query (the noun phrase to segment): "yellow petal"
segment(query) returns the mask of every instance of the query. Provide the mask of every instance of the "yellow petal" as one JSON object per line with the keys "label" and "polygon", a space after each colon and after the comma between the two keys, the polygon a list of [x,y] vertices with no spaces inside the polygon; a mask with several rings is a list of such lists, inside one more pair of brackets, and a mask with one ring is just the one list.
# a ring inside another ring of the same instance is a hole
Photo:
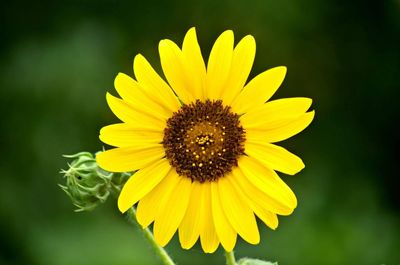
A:
{"label": "yellow petal", "polygon": [[239,114],[242,114],[248,111],[265,103],[276,91],[282,83],[286,74],[286,67],[280,66],[268,70],[258,75],[250,81],[236,98],[232,104],[233,111]]}
{"label": "yellow petal", "polygon": [[139,83],[139,85],[145,89],[151,97],[161,105],[166,107],[169,111],[174,112],[176,111],[181,107],[177,98],[174,94],[172,90],[168,85],[156,72],[145,58],[139,53],[134,59],[134,70],[135,76]]}
{"label": "yellow petal", "polygon": [[186,177],[181,177],[175,172],[177,178],[179,178],[179,181],[176,186],[169,195],[169,197],[164,204],[160,205],[159,210],[155,218],[154,225],[154,236],[157,243],[161,246],[165,246],[170,240],[176,231],[183,218],[186,211],[190,196],[191,192],[191,180]]}
{"label": "yellow petal", "polygon": [[213,219],[216,230],[217,235],[221,243],[225,250],[229,252],[232,251],[236,243],[237,238],[237,234],[228,220],[225,214],[221,203],[220,196],[218,188],[218,183],[214,181],[211,183],[212,211]]}
{"label": "yellow petal", "polygon": [[179,182],[180,178],[172,168],[163,180],[152,190],[139,201],[137,208],[136,217],[139,224],[144,228],[148,227],[155,219],[155,217],[159,211],[161,206],[165,204],[169,197],[172,191],[176,186]]}
{"label": "yellow petal", "polygon": [[262,207],[262,205],[252,203],[251,206],[252,209],[255,213],[264,223],[266,225],[270,228],[274,230],[277,228],[279,223],[277,215],[269,211],[264,207]]}
{"label": "yellow petal", "polygon": [[269,125],[268,127],[252,128],[246,128],[246,140],[253,142],[261,142],[272,143],[282,141],[287,139],[299,133],[305,129],[312,121],[314,117],[314,111],[311,111],[299,116],[298,118],[295,118],[282,123],[283,124],[276,124],[273,126]]}
{"label": "yellow petal", "polygon": [[216,232],[214,224],[212,215],[211,194],[211,183],[207,182],[202,184],[203,188],[203,201],[204,207],[202,207],[202,212],[200,222],[202,222],[201,227],[202,227],[200,237],[201,245],[205,253],[213,253],[218,248],[219,242]]}
{"label": "yellow petal", "polygon": [[[242,197],[245,197],[250,207],[254,212],[266,225],[272,229],[276,229],[278,225],[278,219],[276,214],[267,209],[270,208],[268,204],[270,199],[266,200],[262,200],[262,198],[256,196],[259,191],[253,194],[254,187],[252,187],[248,190],[248,184],[243,186],[242,187],[241,182],[246,181],[245,178],[246,178],[240,170],[239,168],[235,168],[232,172],[232,177],[230,180],[235,189],[242,194]],[[262,195],[261,197],[266,197]]]}
{"label": "yellow petal", "polygon": [[219,245],[219,241],[217,236],[212,218],[211,205],[211,184],[206,182],[207,183],[192,182],[192,191],[190,200],[184,217],[179,227],[179,237],[181,245],[184,249],[189,249],[195,244],[200,234],[201,242],[204,252],[211,253],[215,251]]}
{"label": "yellow petal", "polygon": [[204,97],[205,80],[206,74],[206,69],[204,61],[202,55],[200,47],[197,40],[196,31],[194,27],[189,30],[185,36],[183,43],[182,50],[183,55],[185,58],[185,64],[187,65],[191,79],[192,86],[191,92],[194,98],[202,100]]}
{"label": "yellow petal", "polygon": [[254,142],[246,141],[245,146],[245,153],[251,157],[255,158],[257,160],[267,167],[281,172],[286,174],[293,175],[297,173],[305,167],[305,166],[301,159],[297,156],[291,153],[285,149],[276,145],[262,142]]}
{"label": "yellow petal", "polygon": [[139,85],[134,79],[123,73],[119,73],[115,79],[114,85],[118,93],[123,99],[144,112],[151,114],[157,113],[157,115],[165,119],[167,119],[172,115],[172,111],[171,111],[164,107],[164,102],[160,107],[159,103],[152,99],[155,97],[147,95],[143,88],[139,86]]}
{"label": "yellow petal", "polygon": [[179,227],[179,238],[182,248],[186,249],[190,249],[195,243],[200,235],[201,227],[202,222],[201,221],[203,210],[205,208],[204,201],[204,193],[203,184],[196,181],[192,183],[192,191],[190,200],[184,217]]}
{"label": "yellow petal", "polygon": [[221,95],[223,100],[226,105],[230,105],[234,99],[240,92],[244,86],[246,82],[252,67],[255,58],[256,46],[255,41],[253,36],[247,35],[238,43],[233,52],[232,62],[228,80],[225,86]]}
{"label": "yellow petal", "polygon": [[281,124],[287,123],[287,121],[298,117],[302,115],[310,108],[312,101],[311,99],[298,97],[299,98],[287,98],[275,100],[265,103],[258,107],[251,110],[240,117],[241,124],[246,128],[260,128],[275,127]]}
{"label": "yellow petal", "polygon": [[162,40],[159,44],[159,51],[162,68],[168,82],[172,88],[178,96],[183,102],[187,104],[195,100],[194,96],[191,92],[191,88],[192,84],[189,78],[189,72],[182,52],[177,45],[173,42],[169,40]]}
{"label": "yellow petal", "polygon": [[229,179],[232,176],[226,176],[226,177],[218,179],[218,191],[220,196],[221,204],[227,218],[232,226],[238,233],[243,239],[252,244],[258,244],[260,240],[259,233],[255,217],[252,211],[247,203],[245,198],[242,197],[240,193],[237,192],[231,183]]}
{"label": "yellow petal", "polygon": [[247,194],[248,194],[254,204],[261,205],[267,210],[274,213],[281,215],[288,215],[293,212],[293,208],[287,206],[287,204],[282,202],[280,199],[276,199],[270,196],[259,187],[255,185],[244,175],[240,169],[238,170],[232,170],[232,181],[236,183],[236,185],[240,187]]}
{"label": "yellow petal", "polygon": [[246,156],[242,156],[238,162],[240,169],[248,179],[251,182],[265,193],[275,200],[280,202],[285,205],[289,208],[294,209],[297,205],[297,200],[294,194],[290,188],[284,183],[274,171],[264,166],[253,158]]}
{"label": "yellow petal", "polygon": [[154,144],[161,143],[163,139],[163,132],[161,129],[157,130],[153,130],[144,128],[139,128],[130,124],[122,123],[114,124],[103,127],[100,131],[100,140],[107,144],[118,147],[122,147],[142,145],[146,143]]}
{"label": "yellow petal", "polygon": [[150,128],[164,128],[166,124],[166,120],[159,117],[154,112],[150,114],[137,109],[131,104],[127,102],[115,97],[108,93],[107,92],[106,98],[109,106],[113,113],[122,121],[126,123],[142,125],[143,127]]}
{"label": "yellow petal", "polygon": [[100,153],[96,155],[96,160],[99,166],[104,169],[108,171],[115,172],[128,172],[137,170],[142,168],[156,161],[165,156],[164,147],[160,144],[143,144],[138,146],[123,147],[111,149]]}
{"label": "yellow petal", "polygon": [[172,169],[169,163],[166,159],[162,159],[138,171],[130,177],[123,187],[120,193],[118,200],[118,206],[119,210],[123,213],[127,211],[131,207],[142,198],[158,184],[168,173]]}
{"label": "yellow petal", "polygon": [[221,98],[222,92],[225,85],[228,79],[230,71],[233,52],[234,36],[232,30],[227,30],[220,35],[216,41],[211,51],[208,62],[207,66],[206,87],[206,98],[212,99],[216,100]]}

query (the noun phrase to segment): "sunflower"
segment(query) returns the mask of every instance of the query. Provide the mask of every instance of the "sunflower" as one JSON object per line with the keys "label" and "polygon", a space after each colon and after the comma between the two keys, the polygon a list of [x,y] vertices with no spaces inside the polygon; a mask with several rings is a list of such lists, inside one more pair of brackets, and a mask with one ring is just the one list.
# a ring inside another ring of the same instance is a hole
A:
{"label": "sunflower", "polygon": [[159,76],[145,58],[139,54],[134,58],[133,69],[136,80],[122,73],[117,74],[114,85],[122,100],[107,93],[107,102],[112,111],[122,122],[103,127],[100,132],[101,141],[116,148],[98,154],[97,162],[103,169],[114,172],[135,172],[124,185],[118,199],[119,210],[123,213],[137,203],[137,220],[144,229],[153,223],[153,232],[157,243],[164,247],[178,230],[180,245],[185,249],[191,248],[199,238],[204,252],[213,253],[220,243],[227,252],[234,248],[238,235],[251,244],[259,244],[260,238],[256,216],[272,229],[276,229],[278,225],[277,215],[290,215],[297,205],[297,200],[291,189],[281,180],[276,171],[293,175],[305,167],[300,158],[274,143],[284,140],[300,132],[310,124],[314,116],[314,111],[307,112],[312,102],[309,98],[290,98],[268,101],[284,80],[287,67],[280,66],[265,71],[246,83],[254,60],[256,47],[254,37],[247,35],[234,47],[234,35],[230,29],[220,35],[213,46],[206,66],[197,40],[195,28],[191,28],[184,37],[182,49],[168,39],[160,41],[159,48],[162,69],[168,83]]}

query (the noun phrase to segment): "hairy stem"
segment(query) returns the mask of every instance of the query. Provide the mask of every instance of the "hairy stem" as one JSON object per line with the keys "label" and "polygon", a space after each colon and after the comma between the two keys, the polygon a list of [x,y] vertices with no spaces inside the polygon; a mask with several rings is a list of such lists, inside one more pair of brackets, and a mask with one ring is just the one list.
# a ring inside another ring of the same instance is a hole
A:
{"label": "hairy stem", "polygon": [[225,251],[226,263],[226,265],[237,265],[235,260],[234,253],[233,251],[229,252]]}
{"label": "hairy stem", "polygon": [[160,247],[155,241],[154,237],[152,233],[148,228],[144,229],[140,226],[138,222],[137,222],[135,209],[133,207],[128,210],[127,214],[129,218],[129,220],[142,230],[145,237],[151,245],[156,253],[159,257],[164,265],[175,265],[175,264],[164,248]]}

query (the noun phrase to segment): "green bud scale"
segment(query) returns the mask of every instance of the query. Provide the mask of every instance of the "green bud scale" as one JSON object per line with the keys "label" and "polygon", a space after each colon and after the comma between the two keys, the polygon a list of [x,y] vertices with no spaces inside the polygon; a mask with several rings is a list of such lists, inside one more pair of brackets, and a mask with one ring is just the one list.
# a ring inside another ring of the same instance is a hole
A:
{"label": "green bud scale", "polygon": [[60,174],[63,174],[66,181],[65,185],[58,184],[71,199],[73,203],[78,209],[74,210],[78,212],[83,211],[88,211],[92,210],[102,203],[106,201],[110,194],[114,194],[118,195],[122,187],[131,174],[127,173],[114,173],[108,172],[98,167],[95,157],[90,152],[81,152],[73,155],[64,155],[64,157],[74,159],[69,165],[68,163],[69,168],[66,170],[61,170]]}

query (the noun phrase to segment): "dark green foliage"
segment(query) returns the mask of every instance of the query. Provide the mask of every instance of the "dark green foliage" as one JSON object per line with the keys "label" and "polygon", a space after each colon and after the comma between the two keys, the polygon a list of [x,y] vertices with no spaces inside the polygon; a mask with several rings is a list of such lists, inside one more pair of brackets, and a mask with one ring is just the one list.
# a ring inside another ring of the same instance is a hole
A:
{"label": "dark green foliage", "polygon": [[[74,213],[70,202],[57,185],[63,181],[58,171],[66,165],[61,155],[85,150],[94,152],[103,148],[98,136],[99,128],[117,121],[106,105],[105,96],[106,91],[116,94],[112,83],[118,71],[132,75],[132,61],[136,53],[141,53],[159,70],[157,48],[158,40],[169,38],[181,44],[185,32],[192,26],[196,26],[204,57],[207,58],[212,43],[222,31],[229,28],[234,30],[236,42],[247,34],[252,34],[257,42],[257,55],[251,77],[268,68],[281,65],[287,66],[288,73],[283,85],[274,98],[301,96],[313,98],[316,117],[308,130],[280,144],[305,160],[306,168],[294,177],[281,175],[298,196],[299,206],[291,217],[280,217],[280,225],[276,231],[267,230],[261,223],[261,245],[253,246],[238,241],[236,255],[275,261],[282,265],[395,264],[400,263],[400,206],[398,169],[400,142],[398,126],[400,88],[400,2],[396,0],[372,1],[315,0],[193,1],[174,0],[168,1],[119,1],[111,0],[89,1],[3,1],[0,5],[0,150],[0,264],[14,265],[134,265],[159,264],[139,232],[130,226],[119,212],[113,198],[91,213]],[[176,238],[166,247],[179,264],[223,264],[224,258],[220,251],[212,255],[204,255],[199,246],[189,251],[182,250]]]}

